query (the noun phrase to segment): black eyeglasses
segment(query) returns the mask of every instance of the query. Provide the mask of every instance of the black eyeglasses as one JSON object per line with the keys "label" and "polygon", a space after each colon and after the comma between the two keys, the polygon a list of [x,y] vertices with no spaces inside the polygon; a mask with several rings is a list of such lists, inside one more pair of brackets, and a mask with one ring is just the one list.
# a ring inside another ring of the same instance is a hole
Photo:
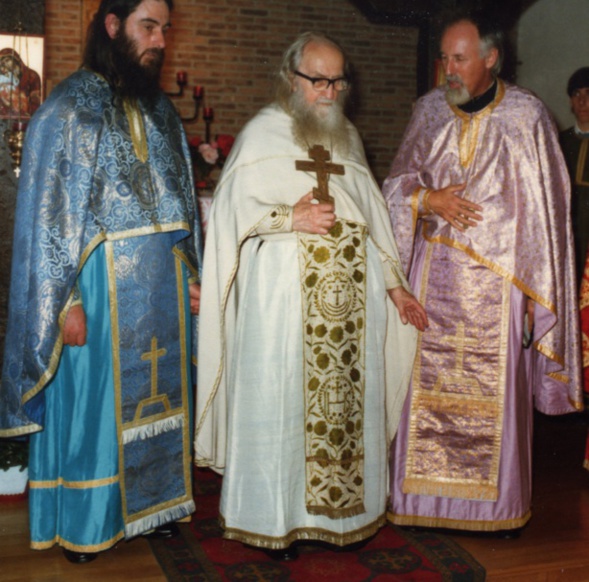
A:
{"label": "black eyeglasses", "polygon": [[333,84],[334,89],[339,92],[344,91],[348,89],[350,84],[346,77],[341,77],[333,79],[323,78],[314,78],[306,75],[296,70],[295,69],[294,74],[311,82],[314,90],[319,91],[327,90]]}

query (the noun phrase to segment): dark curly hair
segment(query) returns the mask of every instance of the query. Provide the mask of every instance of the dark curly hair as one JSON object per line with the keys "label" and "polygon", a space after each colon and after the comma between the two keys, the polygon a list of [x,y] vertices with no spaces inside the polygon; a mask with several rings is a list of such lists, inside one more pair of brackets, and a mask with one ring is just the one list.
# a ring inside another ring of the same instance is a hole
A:
{"label": "dark curly hair", "polygon": [[[117,75],[113,60],[112,45],[113,41],[108,34],[105,24],[107,14],[114,14],[124,26],[126,20],[144,0],[102,0],[98,10],[89,26],[86,45],[83,60],[83,66],[102,75],[113,88],[117,84]],[[173,0],[158,0],[166,3],[171,12],[173,9]]]}

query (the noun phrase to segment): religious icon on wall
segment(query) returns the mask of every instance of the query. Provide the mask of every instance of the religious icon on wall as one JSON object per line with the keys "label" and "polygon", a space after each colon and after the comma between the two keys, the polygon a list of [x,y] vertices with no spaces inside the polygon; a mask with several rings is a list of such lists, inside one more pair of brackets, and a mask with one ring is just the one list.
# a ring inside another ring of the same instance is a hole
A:
{"label": "religious icon on wall", "polygon": [[25,120],[29,119],[41,104],[43,97],[44,48],[44,37],[28,35],[12,35],[0,34],[0,118]]}

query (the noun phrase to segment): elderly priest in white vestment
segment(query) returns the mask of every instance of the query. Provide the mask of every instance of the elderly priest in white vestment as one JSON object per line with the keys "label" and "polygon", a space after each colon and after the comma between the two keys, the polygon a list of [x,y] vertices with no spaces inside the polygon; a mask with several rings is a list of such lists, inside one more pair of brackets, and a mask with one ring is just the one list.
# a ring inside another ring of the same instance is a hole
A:
{"label": "elderly priest in white vestment", "polygon": [[369,170],[357,131],[343,114],[342,105],[349,82],[349,67],[340,46],[324,35],[305,33],[286,51],[279,77],[276,103],[261,110],[239,135],[215,192],[205,248],[201,309],[195,445],[197,463],[224,474],[220,511],[225,537],[261,548],[277,559],[295,559],[298,540],[319,541],[338,547],[360,543],[374,535],[385,522],[388,481],[388,447],[396,429],[415,353],[416,329],[427,326],[427,315],[409,290],[399,259],[384,199]]}

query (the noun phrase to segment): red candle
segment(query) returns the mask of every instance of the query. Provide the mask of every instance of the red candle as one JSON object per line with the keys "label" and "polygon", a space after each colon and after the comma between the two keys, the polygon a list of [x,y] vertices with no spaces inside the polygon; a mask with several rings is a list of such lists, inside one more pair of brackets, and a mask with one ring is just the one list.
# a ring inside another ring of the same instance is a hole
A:
{"label": "red candle", "polygon": [[180,85],[185,85],[187,82],[187,74],[185,71],[181,71],[177,73],[177,83]]}
{"label": "red candle", "polygon": [[204,94],[204,90],[203,86],[197,86],[199,85],[195,86],[193,92],[193,96],[198,99],[202,99]]}
{"label": "red candle", "polygon": [[214,113],[213,108],[209,107],[205,107],[203,113],[203,118],[206,120],[212,120],[213,118]]}

